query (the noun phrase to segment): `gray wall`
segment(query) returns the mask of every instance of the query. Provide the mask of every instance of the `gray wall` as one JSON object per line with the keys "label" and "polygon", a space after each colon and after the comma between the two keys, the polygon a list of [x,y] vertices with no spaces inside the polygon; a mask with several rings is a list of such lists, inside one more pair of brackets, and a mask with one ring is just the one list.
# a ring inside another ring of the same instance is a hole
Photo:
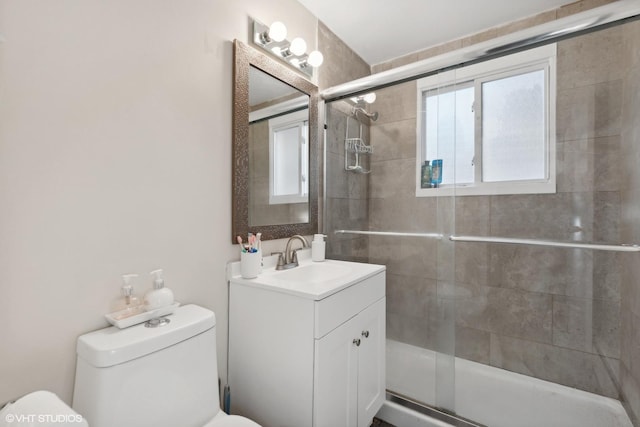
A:
{"label": "gray wall", "polygon": [[[451,294],[450,282],[455,279],[456,313],[456,354],[461,357],[612,397],[618,397],[619,320],[620,304],[618,255],[591,251],[507,246],[476,243],[456,243],[455,262],[436,256],[440,249],[435,241],[423,240],[370,238],[370,260],[388,265],[388,334],[390,338],[433,349],[437,330],[432,317],[439,298]],[[557,153],[557,193],[550,195],[526,195],[457,197],[450,215],[455,218],[455,233],[467,234],[592,241],[619,241],[620,195],[619,164],[622,75],[621,66],[622,26],[558,43]],[[406,231],[437,231],[439,213],[451,199],[415,197],[415,81],[379,91],[376,105],[381,118],[370,128],[375,151],[372,162],[370,213],[370,229]]]}
{"label": "gray wall", "polygon": [[[588,251],[467,243],[456,243],[454,261],[447,250],[434,241],[399,238],[369,237],[369,261],[387,265],[387,337],[427,348],[438,348],[438,308],[443,297],[456,297],[455,335],[457,356],[611,397],[619,397],[620,319],[620,281],[621,255]],[[370,130],[373,147],[368,202],[368,227],[372,230],[414,231],[439,231],[454,219],[455,233],[585,241],[621,241],[620,166],[623,75],[623,27],[616,27],[558,43],[557,141],[557,194],[545,195],[484,196],[449,198],[415,198],[416,82],[411,82],[377,91],[378,99],[372,107],[381,114]],[[338,187],[355,197],[340,201],[335,220],[355,227],[367,219],[358,210],[367,208],[360,193],[349,193],[349,189],[330,179],[327,188]],[[343,161],[338,152],[328,152],[331,177],[340,176],[335,168]]]}
{"label": "gray wall", "polygon": [[[494,245],[457,245],[455,264],[439,255],[437,265],[425,260],[418,275],[402,254],[409,242],[371,241],[372,261],[391,263],[389,288],[389,334],[400,340],[437,348],[433,323],[437,297],[455,293],[458,300],[456,330],[456,353],[460,356],[621,399],[636,425],[640,425],[640,357],[638,264],[636,256],[596,252],[501,247]],[[459,234],[508,234],[532,237],[634,242],[640,239],[640,184],[637,116],[640,112],[638,79],[640,34],[637,23],[561,43],[559,47],[558,104],[558,195],[552,196],[468,197],[455,200],[455,228]],[[377,106],[381,111],[380,127],[372,128],[372,137],[378,153],[386,149],[394,152],[379,160],[378,176],[372,175],[371,229],[428,229],[439,211],[437,203],[398,196],[407,185],[413,186],[412,178],[403,172],[413,168],[415,116],[411,111],[396,111],[410,108],[415,87],[411,83],[390,90],[387,105]],[[371,67],[375,73],[605,4],[612,0],[584,0],[522,20]],[[572,228],[571,221],[580,216],[583,232]],[[459,286],[453,292],[447,284],[452,273]],[[425,242],[424,253],[432,253],[436,245]],[[393,115],[384,125],[387,113]]]}
{"label": "gray wall", "polygon": [[[371,141],[368,123],[358,123],[351,113],[351,107],[345,102],[329,103],[326,110],[327,120],[326,140],[327,146],[326,156],[327,162],[326,209],[327,211],[325,228],[328,234],[327,255],[331,258],[366,262],[368,258],[368,245],[369,239],[365,236],[343,235],[337,235],[332,232],[339,229],[363,230],[368,228],[369,218],[369,174],[363,174],[345,170],[345,155],[348,156],[349,165],[355,165],[355,158],[353,153],[345,153],[345,139],[347,135],[347,119],[349,123],[349,130],[348,137],[353,138],[360,136],[359,130],[362,125],[363,142],[369,145]],[[367,171],[371,166],[370,155],[361,155],[360,163]]]}
{"label": "gray wall", "polygon": [[[440,198],[416,198],[414,194],[416,95],[415,83],[411,82],[377,91],[378,99],[372,107],[381,116],[369,129],[374,152],[371,158],[372,175],[355,178],[344,172],[344,128],[347,111],[342,102],[327,105],[327,159],[327,232],[340,228],[405,231],[446,231],[461,234],[495,235],[572,240],[623,242],[640,242],[640,152],[638,148],[640,103],[640,25],[633,23],[561,42],[558,47],[557,154],[557,194],[547,195]],[[442,330],[438,329],[444,298],[456,298],[455,351],[461,357],[623,400],[636,426],[640,412],[640,289],[640,265],[635,254],[477,244],[456,244],[454,257],[450,248],[432,241],[401,238],[329,236],[334,258],[367,259],[387,266],[387,331],[389,338],[428,348],[442,349]],[[372,72],[379,72],[611,2],[611,0],[583,0],[539,15],[373,66]]]}
{"label": "gray wall", "polygon": [[[344,102],[327,104],[325,112],[326,134],[326,185],[324,189],[326,200],[323,230],[328,233],[327,244],[327,254],[328,258],[366,261],[368,256],[368,241],[367,237],[339,236],[332,233],[337,229],[366,229],[368,222],[369,175],[350,172],[344,170],[345,158],[344,142],[346,135],[347,116],[349,120],[349,137],[357,137],[359,126],[351,114],[351,108]],[[319,47],[331,64],[322,68],[319,78],[319,88],[326,88],[353,80],[370,74],[370,66],[365,62],[321,22],[318,27]],[[365,122],[363,126],[364,140],[369,144],[369,126]],[[370,159],[364,155],[364,163],[368,168]]]}
{"label": "gray wall", "polygon": [[[622,138],[620,162],[621,168],[624,172],[621,176],[621,221],[620,234],[623,241],[636,243],[640,242],[640,125],[640,113],[640,22],[626,24],[623,34],[624,70],[622,89]],[[640,425],[640,262],[637,254],[622,256],[621,317],[621,375],[622,397],[628,412],[632,417],[636,426]]]}

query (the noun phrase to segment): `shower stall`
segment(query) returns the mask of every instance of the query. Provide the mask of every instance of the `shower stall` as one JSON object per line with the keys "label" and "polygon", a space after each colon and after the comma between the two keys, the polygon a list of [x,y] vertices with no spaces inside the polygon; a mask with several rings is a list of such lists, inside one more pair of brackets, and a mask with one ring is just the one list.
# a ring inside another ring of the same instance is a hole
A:
{"label": "shower stall", "polygon": [[[636,21],[638,2],[624,2],[623,19],[596,28],[593,19],[582,27],[531,38],[528,44],[517,38],[504,45],[438,56],[420,66],[407,66],[383,82],[370,78],[325,91],[325,166],[324,231],[328,236],[328,257],[387,265],[387,403],[379,416],[397,426],[438,426],[442,418],[455,425],[629,427],[637,424],[640,413],[640,253],[640,168],[640,21]],[[425,161],[441,160],[442,184],[425,175]],[[376,92],[374,104],[353,103],[352,95]]]}

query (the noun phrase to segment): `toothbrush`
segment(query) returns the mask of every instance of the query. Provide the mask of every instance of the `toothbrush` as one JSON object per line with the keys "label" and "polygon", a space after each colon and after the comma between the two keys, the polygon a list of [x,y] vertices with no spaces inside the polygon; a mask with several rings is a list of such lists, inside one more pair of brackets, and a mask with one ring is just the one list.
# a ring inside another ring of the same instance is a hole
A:
{"label": "toothbrush", "polygon": [[246,252],[241,236],[238,235],[237,237],[237,241],[241,248],[241,252]]}

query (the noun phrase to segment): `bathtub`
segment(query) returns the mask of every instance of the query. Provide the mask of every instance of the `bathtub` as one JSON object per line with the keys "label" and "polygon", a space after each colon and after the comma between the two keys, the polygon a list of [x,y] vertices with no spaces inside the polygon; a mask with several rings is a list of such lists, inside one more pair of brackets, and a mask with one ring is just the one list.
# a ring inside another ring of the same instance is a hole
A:
{"label": "bathtub", "polygon": [[[466,418],[493,427],[633,427],[620,401],[576,389],[455,357],[455,408],[457,413]],[[435,404],[435,352],[387,339],[387,389],[394,392],[431,405]],[[390,402],[385,402],[377,417],[392,424],[405,427],[442,427],[450,425]]]}

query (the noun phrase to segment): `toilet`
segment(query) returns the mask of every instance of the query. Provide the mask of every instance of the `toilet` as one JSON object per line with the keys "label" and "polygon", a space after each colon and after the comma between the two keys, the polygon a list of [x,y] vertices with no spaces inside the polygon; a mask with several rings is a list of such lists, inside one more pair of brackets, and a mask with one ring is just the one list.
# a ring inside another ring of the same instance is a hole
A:
{"label": "toilet", "polygon": [[255,422],[243,417],[226,415],[220,408],[216,347],[216,321],[214,312],[196,305],[187,305],[178,308],[174,314],[166,317],[170,323],[156,327],[148,327],[142,324],[123,329],[113,327],[102,329],[78,337],[76,375],[72,407],[93,427],[260,427]]}
{"label": "toilet", "polygon": [[41,390],[27,394],[13,402],[8,403],[0,409],[0,427],[38,426],[39,427],[62,427],[66,426],[83,427],[88,427],[86,420],[70,408],[55,394],[49,391]]}

